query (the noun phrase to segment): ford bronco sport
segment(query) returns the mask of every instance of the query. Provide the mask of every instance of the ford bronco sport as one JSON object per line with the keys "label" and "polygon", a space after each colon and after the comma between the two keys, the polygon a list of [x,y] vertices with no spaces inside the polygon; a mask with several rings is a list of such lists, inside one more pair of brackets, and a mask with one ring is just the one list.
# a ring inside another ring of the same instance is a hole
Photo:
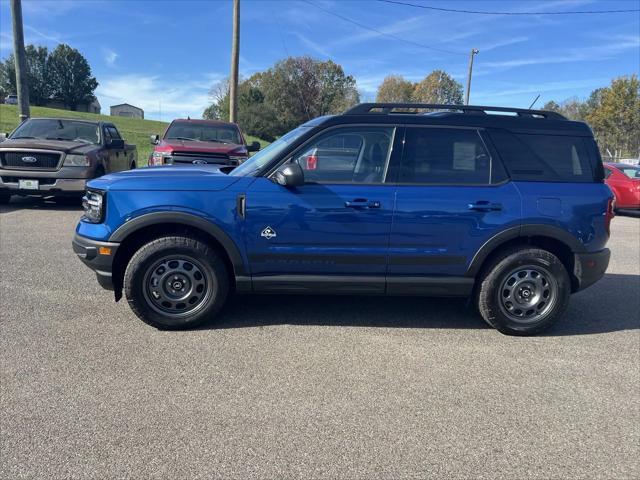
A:
{"label": "ford bronco sport", "polygon": [[191,327],[213,318],[232,292],[458,296],[472,298],[485,322],[506,334],[527,335],[542,331],[561,317],[572,293],[586,288],[602,277],[608,265],[610,253],[605,247],[613,214],[612,193],[602,180],[605,172],[590,127],[552,112],[492,107],[415,104],[361,104],[340,115],[317,118],[291,131],[238,167],[191,166],[136,170],[106,176],[88,183],[84,215],[77,227],[72,247],[82,261],[95,271],[101,286],[114,290],[116,302],[124,292],[132,309],[143,321],[160,328]]}

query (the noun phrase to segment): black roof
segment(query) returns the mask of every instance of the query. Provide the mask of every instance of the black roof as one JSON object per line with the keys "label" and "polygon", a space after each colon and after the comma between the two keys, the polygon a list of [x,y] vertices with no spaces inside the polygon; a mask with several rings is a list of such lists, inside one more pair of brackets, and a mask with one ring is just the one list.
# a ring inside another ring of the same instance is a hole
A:
{"label": "black roof", "polygon": [[537,110],[501,107],[462,105],[427,104],[409,103],[363,103],[346,111],[341,115],[322,117],[311,121],[306,125],[329,125],[349,123],[403,124],[465,126],[483,128],[499,128],[526,133],[539,133],[592,136],[591,130],[587,124],[570,120],[556,112]]}

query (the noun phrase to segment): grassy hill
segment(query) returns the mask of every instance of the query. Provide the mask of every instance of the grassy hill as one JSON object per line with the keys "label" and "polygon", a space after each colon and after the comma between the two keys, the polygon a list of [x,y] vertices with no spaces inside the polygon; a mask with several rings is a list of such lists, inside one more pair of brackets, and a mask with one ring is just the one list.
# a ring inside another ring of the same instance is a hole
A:
{"label": "grassy hill", "polygon": [[[137,145],[139,165],[144,165],[153,149],[149,139],[151,135],[163,133],[169,123],[159,121],[134,119],[123,117],[102,115],[31,106],[31,117],[59,117],[109,121],[115,124],[127,143]],[[0,104],[0,132],[10,133],[19,123],[18,111],[17,106]],[[263,147],[269,143],[247,135],[246,140],[250,143],[257,140]]]}

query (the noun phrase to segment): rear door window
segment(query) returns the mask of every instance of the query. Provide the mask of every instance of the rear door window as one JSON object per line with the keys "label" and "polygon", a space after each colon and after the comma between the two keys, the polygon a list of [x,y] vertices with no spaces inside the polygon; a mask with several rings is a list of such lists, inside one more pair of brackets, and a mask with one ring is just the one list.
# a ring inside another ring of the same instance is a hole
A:
{"label": "rear door window", "polygon": [[588,145],[583,137],[540,134],[533,134],[513,133],[503,130],[492,130],[490,134],[498,151],[511,178],[516,181],[571,182],[594,182],[594,170],[591,156],[588,150]]}
{"label": "rear door window", "polygon": [[490,183],[491,169],[491,158],[477,130],[471,129],[416,127],[408,127],[406,131],[404,152],[399,177],[399,183],[410,184],[462,184],[481,185]]}

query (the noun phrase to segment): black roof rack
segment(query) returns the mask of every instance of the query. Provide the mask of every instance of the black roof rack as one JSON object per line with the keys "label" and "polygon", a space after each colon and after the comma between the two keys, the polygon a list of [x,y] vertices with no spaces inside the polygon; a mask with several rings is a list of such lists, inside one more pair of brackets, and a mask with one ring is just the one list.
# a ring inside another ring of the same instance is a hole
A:
{"label": "black roof rack", "polygon": [[344,112],[345,115],[378,114],[399,114],[422,113],[414,110],[423,110],[425,109],[443,111],[461,112],[465,114],[477,114],[484,115],[496,112],[514,113],[521,117],[538,118],[561,120],[566,120],[566,117],[556,112],[549,111],[514,108],[485,106],[466,105],[409,103],[361,103]]}

